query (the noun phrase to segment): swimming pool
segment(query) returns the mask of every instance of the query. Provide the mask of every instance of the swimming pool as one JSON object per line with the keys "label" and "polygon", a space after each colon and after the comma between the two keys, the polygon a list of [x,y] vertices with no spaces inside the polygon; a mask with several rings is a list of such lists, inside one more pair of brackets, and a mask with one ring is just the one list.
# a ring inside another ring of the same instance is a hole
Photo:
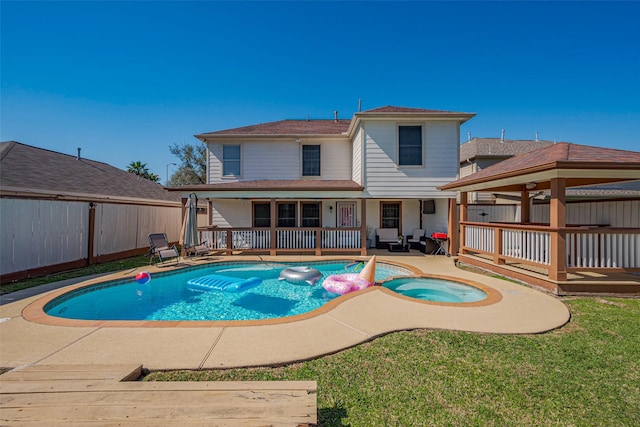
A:
{"label": "swimming pool", "polygon": [[455,281],[424,277],[404,277],[402,278],[395,278],[381,284],[384,287],[402,295],[413,298],[427,301],[453,303],[465,303],[481,301],[487,298],[487,293],[478,288]]}
{"label": "swimming pool", "polygon": [[[319,282],[314,286],[295,284],[277,280],[284,267],[309,265],[321,271],[324,279],[332,274],[352,272],[359,266],[346,267],[350,261],[330,261],[332,262],[292,263],[254,262],[250,263],[234,262],[219,263],[162,273],[155,274],[149,283],[141,285],[132,278],[104,283],[77,289],[54,299],[45,305],[44,310],[50,316],[72,319],[95,320],[198,321],[235,320],[259,320],[293,316],[313,311],[339,296],[325,291]],[[215,274],[246,279],[257,276],[263,279],[261,284],[243,292],[233,293],[195,289],[186,283],[190,280],[211,274]],[[375,279],[379,281],[398,276],[408,276],[413,274],[410,270],[388,263],[377,263]]]}

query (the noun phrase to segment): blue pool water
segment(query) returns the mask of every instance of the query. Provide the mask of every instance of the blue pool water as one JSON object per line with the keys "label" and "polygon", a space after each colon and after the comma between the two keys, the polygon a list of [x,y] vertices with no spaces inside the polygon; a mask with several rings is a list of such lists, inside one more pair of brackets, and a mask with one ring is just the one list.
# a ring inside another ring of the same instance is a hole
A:
{"label": "blue pool water", "polygon": [[477,288],[457,282],[439,279],[416,277],[390,279],[388,282],[383,283],[383,286],[396,292],[409,297],[431,301],[456,303],[473,302],[484,300],[488,296],[485,292]]}
{"label": "blue pool water", "polygon": [[[76,290],[52,300],[44,308],[48,315],[72,319],[101,320],[255,320],[292,316],[315,310],[338,296],[324,291],[320,281],[332,274],[354,272],[355,266],[345,270],[348,261],[320,263],[310,265],[322,272],[323,278],[314,286],[295,284],[277,280],[281,271],[286,267],[311,264],[249,263],[223,263],[180,270],[172,272],[154,274],[151,281],[143,286],[132,279],[109,282]],[[218,291],[204,291],[188,287],[187,281],[210,274],[215,274],[241,278],[259,277],[263,279],[261,284],[244,292],[234,293]],[[379,281],[394,276],[407,276],[411,274],[409,270],[383,263],[377,263],[375,279]]]}

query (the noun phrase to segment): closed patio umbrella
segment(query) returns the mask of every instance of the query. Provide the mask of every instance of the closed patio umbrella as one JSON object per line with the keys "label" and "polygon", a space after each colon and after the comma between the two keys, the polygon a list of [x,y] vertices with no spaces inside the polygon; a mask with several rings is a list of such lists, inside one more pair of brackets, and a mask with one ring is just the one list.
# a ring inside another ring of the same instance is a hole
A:
{"label": "closed patio umbrella", "polygon": [[195,193],[190,193],[188,199],[188,204],[186,212],[185,225],[185,230],[184,245],[187,250],[196,246],[199,244],[198,234],[197,213],[197,197]]}

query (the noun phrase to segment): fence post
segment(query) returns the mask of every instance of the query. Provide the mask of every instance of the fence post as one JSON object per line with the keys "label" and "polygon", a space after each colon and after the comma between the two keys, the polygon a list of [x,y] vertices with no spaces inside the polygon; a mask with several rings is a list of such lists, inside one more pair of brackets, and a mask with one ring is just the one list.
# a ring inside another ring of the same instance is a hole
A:
{"label": "fence post", "polygon": [[89,206],[88,229],[87,264],[87,266],[95,264],[94,245],[95,233],[96,203],[90,201]]}

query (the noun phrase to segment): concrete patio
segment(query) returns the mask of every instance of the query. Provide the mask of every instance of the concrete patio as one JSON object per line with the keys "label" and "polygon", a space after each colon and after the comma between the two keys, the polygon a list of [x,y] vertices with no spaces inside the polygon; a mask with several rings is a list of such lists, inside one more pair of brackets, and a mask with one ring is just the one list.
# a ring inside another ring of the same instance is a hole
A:
{"label": "concrete patio", "polygon": [[[427,256],[413,251],[406,254],[389,256],[383,253],[378,254],[379,263],[386,260],[417,268],[429,275],[447,276],[472,281],[491,288],[499,293],[499,301],[491,304],[462,306],[423,302],[400,297],[380,287],[370,288],[316,315],[311,314],[297,321],[257,325],[231,326],[227,323],[199,322],[195,327],[186,322],[179,322],[171,327],[154,327],[152,321],[137,327],[120,326],[114,321],[109,325],[59,326],[26,320],[23,316],[24,308],[54,291],[0,306],[0,367],[11,367],[42,364],[141,364],[152,370],[175,369],[204,369],[275,365],[316,358],[342,350],[391,332],[419,328],[456,330],[483,333],[516,334],[541,333],[564,325],[571,318],[568,309],[558,298],[521,285],[462,270],[456,267],[452,258],[440,256]],[[129,271],[112,274],[93,281],[117,278],[133,273]],[[286,259],[302,261],[318,258],[299,256]],[[256,256],[244,257],[233,256],[234,260],[250,259],[256,261]]]}

